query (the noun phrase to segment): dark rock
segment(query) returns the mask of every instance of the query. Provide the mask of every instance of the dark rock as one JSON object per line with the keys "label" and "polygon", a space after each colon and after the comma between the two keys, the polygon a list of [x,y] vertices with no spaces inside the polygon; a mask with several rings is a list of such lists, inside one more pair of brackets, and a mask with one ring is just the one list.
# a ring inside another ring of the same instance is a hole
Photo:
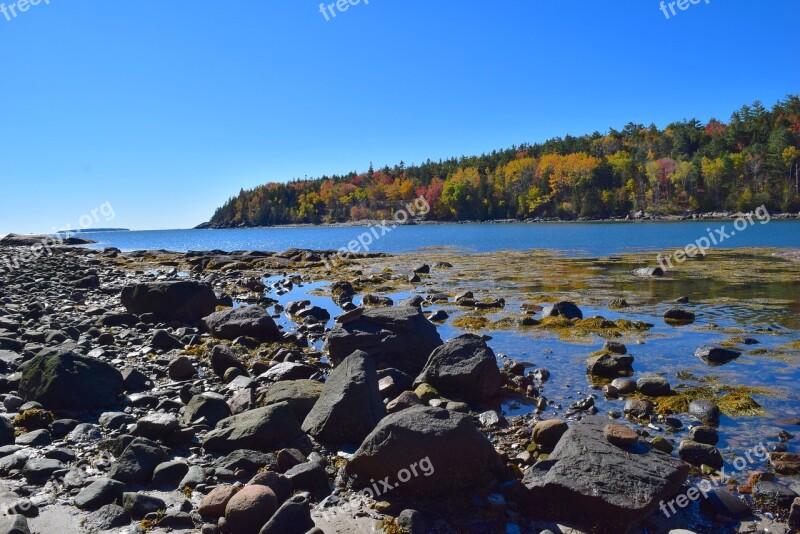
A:
{"label": "dark rock", "polygon": [[566,301],[562,301],[554,304],[550,309],[545,311],[544,317],[565,317],[568,319],[583,319],[583,313],[574,303]]}
{"label": "dark rock", "polygon": [[434,325],[427,320],[419,308],[411,306],[403,307],[367,309],[359,319],[345,325],[337,325],[328,332],[325,348],[329,352],[332,363],[338,363],[357,350],[362,350],[375,360],[377,369],[396,368],[411,376],[417,376],[423,368],[431,352],[443,343]]}
{"label": "dark rock", "polygon": [[[488,484],[503,474],[502,462],[489,441],[479,432],[468,415],[430,407],[414,407],[385,417],[365,440],[345,468],[345,475],[349,480],[350,485],[356,488],[369,488],[371,480],[396,479],[403,482],[387,493],[379,495],[382,500],[394,498],[433,498],[476,489]],[[402,480],[414,464],[418,476],[409,475],[408,481]]]}
{"label": "dark rock", "polygon": [[145,438],[135,438],[123,451],[109,473],[110,478],[130,485],[150,482],[156,466],[166,459],[165,451],[157,444]]}
{"label": "dark rock", "polygon": [[675,495],[687,478],[689,469],[686,464],[668,455],[640,444],[622,450],[604,439],[605,418],[588,416],[572,426],[562,438],[548,459],[537,463],[526,472],[523,481],[524,488],[522,500],[537,517],[559,519],[567,517],[577,524],[595,528],[602,525],[598,532],[623,532],[658,510],[659,502]]}
{"label": "dark rock", "polygon": [[634,270],[633,272],[636,276],[647,277],[663,277],[665,273],[661,267],[648,267],[646,268],[639,268]]}
{"label": "dark rock", "polygon": [[183,479],[188,472],[189,467],[186,462],[179,460],[175,460],[159,464],[154,471],[152,481],[152,486],[159,488],[182,489],[178,485]]}
{"label": "dark rock", "polygon": [[768,456],[770,465],[774,468],[777,473],[785,475],[794,475],[800,473],[800,454],[784,452],[771,452]]}
{"label": "dark rock", "polygon": [[220,452],[228,452],[238,449],[250,449],[267,451],[282,443],[287,444],[295,440],[303,434],[299,423],[288,403],[280,403],[248,411],[222,420],[217,424],[216,428],[207,434],[203,442],[203,446],[206,450]]}
{"label": "dark rock", "polygon": [[696,317],[694,313],[690,311],[679,308],[668,309],[664,314],[664,318],[667,323],[682,324],[690,324],[694,322]]}
{"label": "dark rock", "polygon": [[721,365],[729,362],[739,357],[742,353],[734,350],[710,346],[699,347],[695,352],[695,355],[705,361],[706,363],[714,365]]}
{"label": "dark rock", "polygon": [[623,411],[626,416],[630,416],[637,419],[642,419],[653,415],[654,407],[652,403],[643,399],[628,399],[624,406]]}
{"label": "dark rock", "polygon": [[295,466],[288,470],[284,475],[291,483],[294,491],[303,490],[311,492],[316,497],[321,499],[330,494],[331,490],[325,468],[320,462],[310,461]]}
{"label": "dark rock", "polygon": [[184,343],[164,330],[158,329],[153,332],[153,338],[150,345],[155,349],[163,350],[167,351],[181,349],[184,347]]}
{"label": "dark rock", "polygon": [[620,394],[628,394],[636,392],[637,388],[636,382],[631,379],[627,378],[617,378],[612,381],[611,385],[618,389]]}
{"label": "dark rock", "polygon": [[185,409],[183,416],[183,421],[187,426],[199,420],[204,419],[211,426],[216,426],[218,422],[232,415],[228,405],[222,395],[214,394],[202,394],[192,397]]}
{"label": "dark rock", "polygon": [[124,509],[135,519],[142,519],[148,514],[166,510],[167,506],[164,500],[138,492],[125,492],[122,496],[122,504]]}
{"label": "dark rock", "polygon": [[213,313],[203,319],[203,323],[213,336],[223,339],[234,340],[243,336],[265,341],[277,341],[283,336],[269,313],[264,309],[258,306],[246,306],[248,307],[235,308]]}
{"label": "dark rock", "polygon": [[321,394],[323,389],[323,384],[313,380],[288,380],[275,383],[268,388],[261,401],[264,406],[275,404],[282,402],[287,402],[294,412],[299,421],[303,421],[314,406]]}
{"label": "dark rock", "polygon": [[168,413],[161,413],[158,412],[145,415],[138,420],[133,434],[154,440],[162,440],[169,437],[179,429],[180,425],[179,421],[176,415]]}
{"label": "dark rock", "polygon": [[696,442],[714,446],[719,442],[719,434],[714,428],[702,425],[700,426],[696,426],[691,429],[689,435],[690,439]]}
{"label": "dark rock", "polygon": [[212,369],[217,376],[223,377],[228,369],[233,368],[241,370],[243,374],[246,374],[246,366],[236,357],[228,346],[222,345],[217,345],[213,347],[210,361]]}
{"label": "dark rock", "polygon": [[715,426],[719,424],[721,413],[719,407],[713,402],[705,400],[695,400],[690,403],[688,411],[689,415],[707,424]]}
{"label": "dark rock", "polygon": [[590,360],[587,365],[587,372],[591,375],[606,378],[614,378],[622,376],[630,376],[633,372],[633,363],[634,359],[631,355],[609,354],[604,354]]}
{"label": "dark rock", "polygon": [[51,409],[72,409],[79,410],[101,408],[116,405],[123,390],[123,380],[120,372],[107,363],[74,353],[64,349],[45,349],[24,365],[19,386],[20,396],[27,401],[36,401]]}
{"label": "dark rock", "polygon": [[29,483],[38,484],[42,483],[52,476],[56,472],[66,468],[65,464],[57,460],[42,458],[30,458],[25,463],[22,469],[22,474]]}
{"label": "dark rock", "polygon": [[178,381],[182,381],[189,380],[195,376],[196,371],[190,359],[185,356],[179,356],[171,361],[168,366],[168,375],[171,380]]}
{"label": "dark rock", "polygon": [[89,521],[92,526],[98,530],[109,530],[126,526],[130,523],[131,519],[129,514],[122,507],[115,504],[107,504],[99,509],[90,516]]}
{"label": "dark rock", "polygon": [[121,373],[123,380],[125,391],[129,393],[140,393],[152,389],[152,383],[149,378],[136,368],[124,368]]}
{"label": "dark rock", "polygon": [[672,392],[669,382],[665,378],[654,376],[652,377],[645,377],[638,380],[637,385],[639,392],[646,396],[653,397],[669,396]]}
{"label": "dark rock", "polygon": [[444,396],[477,402],[493,398],[500,392],[501,380],[496,355],[481,337],[473,334],[465,334],[455,338],[436,348],[431,354],[422,372],[415,380],[415,385],[426,383],[431,385]]}
{"label": "dark rock", "polygon": [[125,485],[121,482],[107,478],[99,478],[81,490],[75,498],[74,502],[77,507],[84,510],[95,510],[105,505],[113,503],[122,495]]}
{"label": "dark rock", "polygon": [[761,480],[754,485],[752,491],[753,498],[757,501],[779,506],[781,508],[789,510],[793,503],[798,498],[798,494],[790,488],[771,481]]}
{"label": "dark rock", "polygon": [[304,534],[312,530],[316,526],[310,515],[310,500],[308,495],[302,493],[293,496],[281,505],[272,517],[262,528],[259,534]]}
{"label": "dark rock", "polygon": [[253,472],[262,468],[275,466],[277,462],[277,458],[274,454],[261,452],[254,450],[240,449],[232,452],[216,461],[215,467],[235,472],[239,470],[247,472]]}
{"label": "dark rock", "polygon": [[678,450],[679,455],[682,460],[690,464],[698,467],[702,465],[706,465],[718,469],[722,467],[724,462],[721,453],[714,446],[696,442],[689,440],[685,440],[680,443]]}
{"label": "dark rock", "polygon": [[386,413],[379,390],[374,360],[364,352],[356,351],[341,362],[331,373],[318,400],[303,422],[302,429],[322,443],[329,444],[358,444],[371,432]]}
{"label": "dark rock", "polygon": [[561,438],[567,431],[569,427],[566,422],[559,419],[550,419],[552,420],[539,421],[534,427],[532,433],[533,440],[537,445],[541,445],[549,449],[555,448]]}
{"label": "dark rock", "polygon": [[712,517],[719,515],[735,519],[739,519],[747,517],[751,515],[752,511],[749,505],[729,492],[723,489],[712,489],[703,493],[705,499],[701,499],[701,509],[714,512]]}
{"label": "dark rock", "polygon": [[800,496],[794,500],[790,510],[790,514],[788,522],[790,527],[795,528],[800,528]]}
{"label": "dark rock", "polygon": [[212,288],[208,285],[192,281],[178,281],[176,282],[154,282],[142,283],[124,288],[121,296],[123,306],[131,313],[139,315],[147,313],[151,313],[168,322],[175,321],[193,324],[212,313],[216,308],[217,298]]}
{"label": "dark rock", "polygon": [[281,362],[260,375],[258,379],[268,382],[292,381],[297,380],[308,379],[317,372],[316,368],[307,364],[294,362]]}

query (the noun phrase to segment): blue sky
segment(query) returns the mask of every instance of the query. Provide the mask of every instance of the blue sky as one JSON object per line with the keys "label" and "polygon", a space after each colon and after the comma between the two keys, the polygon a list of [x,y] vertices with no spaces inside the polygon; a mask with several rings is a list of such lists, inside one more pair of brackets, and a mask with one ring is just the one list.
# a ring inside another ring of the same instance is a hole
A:
{"label": "blue sky", "polygon": [[0,108],[0,232],[41,232],[71,224],[109,201],[117,218],[96,225],[149,229],[190,227],[208,219],[215,208],[240,189],[271,181],[366,169],[371,160],[376,166],[477,153],[561,135],[591,133],[633,122],[664,124],[684,118],[728,118],[732,110],[757,99],[770,106],[788,93],[800,93],[800,42],[797,38],[800,1],[703,0],[667,20],[655,0],[504,0],[500,2],[469,0],[369,0],[326,22],[316,0],[130,1],[45,0],[9,21],[0,14],[0,78],[3,87]]}

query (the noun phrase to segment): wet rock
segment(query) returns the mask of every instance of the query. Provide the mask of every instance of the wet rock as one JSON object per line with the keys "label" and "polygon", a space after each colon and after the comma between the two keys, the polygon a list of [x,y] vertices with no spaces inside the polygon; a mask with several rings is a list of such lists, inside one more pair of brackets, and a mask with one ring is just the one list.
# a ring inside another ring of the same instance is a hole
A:
{"label": "wet rock", "polygon": [[121,295],[122,303],[128,312],[139,315],[150,313],[167,322],[176,321],[188,323],[195,323],[204,317],[214,312],[217,301],[216,295],[210,286],[192,281],[178,281],[176,282],[155,282],[141,283],[124,288]]}
{"label": "wet rock", "polygon": [[798,498],[798,494],[790,488],[771,481],[761,480],[754,485],[752,491],[752,496],[756,501],[778,506],[787,510],[791,507],[794,501]]}
{"label": "wet rock", "polygon": [[117,404],[123,389],[123,380],[120,372],[107,363],[63,349],[45,349],[24,365],[19,386],[20,396],[27,401],[36,401],[47,407],[60,410],[67,409],[83,410],[107,407]]}
{"label": "wet rock", "polygon": [[547,460],[540,461],[527,471],[523,479],[523,504],[538,517],[558,519],[567,517],[580,525],[591,527],[601,524],[607,532],[623,532],[657,510],[660,501],[674,496],[687,478],[689,467],[675,458],[640,444],[634,453],[621,449],[604,439],[605,418],[588,416],[572,426],[563,437]]}
{"label": "wet rock", "polygon": [[150,482],[155,467],[166,458],[166,453],[159,445],[145,438],[135,438],[123,451],[109,473],[110,478],[128,484],[138,484]]}
{"label": "wet rock", "polygon": [[693,312],[679,308],[674,308],[667,310],[664,314],[664,320],[668,323],[685,325],[683,324],[690,324],[694,322],[696,317]]}
{"label": "wet rock", "polygon": [[455,338],[436,348],[431,354],[423,370],[415,381],[415,385],[426,383],[431,385],[444,396],[476,402],[492,399],[500,392],[501,380],[496,355],[481,337],[473,334],[465,334]]}
{"label": "wet rock", "polygon": [[623,355],[627,354],[627,347],[622,343],[608,340],[604,342],[603,351],[609,353]]}
{"label": "wet rock", "polygon": [[638,390],[644,395],[654,397],[668,396],[672,393],[670,385],[666,378],[654,376],[652,377],[645,377],[638,380],[637,385]]}
{"label": "wet rock", "polygon": [[243,336],[265,341],[277,341],[283,336],[274,321],[266,310],[258,306],[248,306],[246,307],[230,309],[214,313],[204,318],[203,322],[207,329],[216,337],[223,339],[234,340]]}
{"label": "wet rock", "polygon": [[323,388],[323,384],[313,380],[288,380],[272,384],[267,390],[262,399],[262,405],[267,406],[283,402],[287,402],[294,412],[299,421],[303,421],[311,410],[321,395]]}
{"label": "wet rock", "polygon": [[665,273],[661,267],[648,267],[644,268],[638,268],[633,271],[634,275],[642,277],[663,277]]}
{"label": "wet rock", "polygon": [[167,506],[164,500],[138,492],[125,492],[122,496],[122,505],[126,512],[128,512],[132,518],[137,519],[143,518],[148,514],[166,510]]}
{"label": "wet rock", "polygon": [[183,416],[184,424],[189,425],[199,421],[204,420],[211,426],[215,426],[222,420],[232,415],[229,406],[222,395],[206,393],[192,397],[185,409]]}
{"label": "wet rock", "polygon": [[751,507],[745,502],[724,489],[713,489],[702,494],[706,498],[701,500],[701,509],[709,511],[713,511],[713,516],[719,515],[735,519],[749,517],[752,513]]}
{"label": "wet rock", "polygon": [[796,528],[800,528],[800,496],[794,500],[790,510],[790,514],[788,522],[790,527]]}
{"label": "wet rock", "polygon": [[358,444],[371,432],[386,413],[379,390],[374,360],[364,352],[356,351],[334,368],[329,377],[318,400],[304,421],[302,427],[303,431],[314,437],[320,442],[328,444]]}
{"label": "wet rock", "polygon": [[259,534],[304,534],[314,529],[315,524],[310,515],[310,500],[308,494],[302,493],[293,496],[281,505],[269,521],[264,525]]}
{"label": "wet rock", "polygon": [[590,360],[587,365],[587,372],[591,375],[604,378],[614,378],[622,376],[627,376],[633,374],[633,363],[634,359],[631,355],[609,354],[604,354]]}
{"label": "wet rock", "polygon": [[689,435],[690,439],[696,442],[714,446],[719,442],[719,434],[714,428],[702,425],[700,426],[696,426],[691,429]]}
{"label": "wet rock", "polygon": [[547,310],[544,315],[546,317],[565,317],[568,319],[583,319],[583,313],[573,302],[561,301],[553,305],[551,309]]}
{"label": "wet rock", "polygon": [[773,452],[768,455],[770,463],[777,473],[785,475],[792,475],[800,473],[800,454],[784,452]]}
{"label": "wet rock", "polygon": [[371,485],[370,480],[382,480],[388,476],[391,480],[404,478],[412,464],[416,465],[419,476],[409,475],[409,479],[385,494],[381,494],[381,499],[403,498],[429,498],[463,492],[468,489],[476,489],[491,482],[503,474],[502,462],[489,441],[479,432],[468,415],[430,407],[413,407],[385,417],[365,440],[345,468],[345,475],[353,487],[362,488]]}
{"label": "wet rock", "polygon": [[679,455],[682,460],[692,465],[699,467],[705,465],[718,469],[722,467],[724,462],[721,453],[713,446],[688,440],[681,442],[678,448]]}
{"label": "wet rock", "polygon": [[628,447],[638,442],[638,434],[633,430],[625,426],[619,425],[609,424],[604,427],[604,438],[610,443],[622,447]]}
{"label": "wet rock", "polygon": [[739,357],[742,353],[737,351],[720,347],[708,346],[704,346],[699,348],[695,351],[695,355],[709,364],[720,365],[727,363]]}
{"label": "wet rock", "polygon": [[376,368],[395,368],[411,376],[417,376],[422,370],[432,351],[443,343],[434,325],[427,320],[420,309],[412,306],[381,308],[366,310],[358,320],[345,325],[338,325],[329,331],[324,345],[335,365],[357,350],[364,351],[375,360]]}
{"label": "wet rock", "polygon": [[549,449],[555,448],[559,441],[569,428],[566,422],[559,419],[552,419],[538,422],[534,427],[532,435],[534,443],[541,445]]}
{"label": "wet rock", "polygon": [[718,426],[721,414],[719,407],[713,402],[705,400],[695,400],[690,403],[688,411],[689,415],[705,423],[714,426]]}
{"label": "wet rock", "polygon": [[628,399],[625,403],[623,410],[625,415],[638,419],[643,419],[652,415],[654,410],[654,405],[649,401],[642,399]]}
{"label": "wet rock", "polygon": [[203,442],[203,446],[206,450],[220,452],[228,452],[238,449],[250,449],[267,451],[282,443],[288,444],[300,437],[302,433],[299,422],[288,403],[280,403],[248,411],[222,420],[217,424],[216,428],[207,434]]}
{"label": "wet rock", "polygon": [[250,485],[245,487],[230,499],[227,505],[225,515],[226,523],[225,530],[233,534],[258,534],[261,529],[277,510],[279,504],[276,496],[269,487],[258,485]]}
{"label": "wet rock", "polygon": [[122,495],[125,485],[121,482],[107,478],[99,478],[81,490],[75,498],[74,502],[77,507],[84,510],[95,510],[109,504],[116,502],[118,498]]}

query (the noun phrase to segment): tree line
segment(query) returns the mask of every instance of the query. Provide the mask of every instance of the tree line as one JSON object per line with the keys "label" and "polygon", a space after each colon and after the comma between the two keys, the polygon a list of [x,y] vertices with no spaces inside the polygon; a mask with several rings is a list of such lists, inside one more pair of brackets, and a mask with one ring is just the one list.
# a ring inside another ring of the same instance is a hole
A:
{"label": "tree line", "polygon": [[620,131],[554,138],[542,143],[525,144],[477,156],[453,158],[407,166],[403,163],[375,170],[371,163],[367,172],[267,184],[241,192],[216,210],[209,224],[218,227],[265,226],[282,224],[338,222],[386,218],[410,200],[423,196],[432,208],[426,218],[443,221],[518,219],[553,217],[565,219],[622,217],[638,211],[661,215],[711,211],[748,211],[764,204],[770,211],[797,212],[800,208],[800,96],[790,95],[768,110],[759,101],[736,110],[727,122],[712,119],[705,124],[695,119],[673,122],[663,129],[630,122]]}

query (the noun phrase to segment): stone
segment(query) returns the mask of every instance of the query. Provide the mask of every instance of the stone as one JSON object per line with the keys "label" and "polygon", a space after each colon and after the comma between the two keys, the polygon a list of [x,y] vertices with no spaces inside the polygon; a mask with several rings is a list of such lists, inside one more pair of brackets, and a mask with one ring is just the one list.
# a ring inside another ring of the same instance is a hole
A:
{"label": "stone", "polygon": [[139,393],[149,391],[152,387],[152,382],[147,376],[137,369],[133,368],[126,368],[121,371],[126,392],[131,393]]}
{"label": "stone", "polygon": [[152,486],[158,488],[183,489],[179,485],[183,478],[188,473],[189,467],[186,462],[179,460],[174,460],[162,463],[157,466],[154,471],[152,481]]}
{"label": "stone", "polygon": [[165,330],[159,329],[153,331],[153,338],[150,344],[152,348],[165,351],[181,349],[184,347],[183,342],[175,337]]}
{"label": "stone", "polygon": [[240,489],[230,485],[222,485],[214,488],[204,497],[198,507],[198,512],[201,516],[213,518],[223,517],[228,503],[231,499]]}
{"label": "stone", "polygon": [[155,440],[162,440],[172,435],[179,429],[180,425],[178,418],[175,414],[158,412],[148,414],[138,419],[134,432],[134,434],[147,438]]}
{"label": "stone", "polygon": [[212,369],[217,376],[224,377],[224,376],[228,369],[233,368],[239,369],[244,374],[246,374],[246,367],[233,353],[229,347],[225,345],[217,345],[213,347],[210,361]]}
{"label": "stone", "polygon": [[769,462],[777,473],[784,475],[794,475],[800,473],[800,454],[784,452],[772,452],[768,454]]}
{"label": "stone", "polygon": [[128,312],[139,315],[144,314],[153,314],[163,321],[170,322],[175,321],[192,324],[199,322],[203,318],[214,312],[217,304],[217,298],[211,286],[193,281],[177,281],[175,282],[155,282],[141,283],[123,288],[121,296],[122,303]]}
{"label": "stone", "polygon": [[[471,491],[489,485],[503,474],[503,464],[490,442],[478,431],[469,415],[432,407],[412,407],[384,418],[366,438],[344,469],[344,476],[355,489],[369,487],[372,480],[396,480],[402,482],[390,491],[380,494],[382,501],[397,498],[433,498]],[[409,472],[413,463],[419,476],[413,477]]]}
{"label": "stone", "polygon": [[654,406],[650,401],[643,399],[629,399],[624,403],[623,411],[625,415],[638,419],[643,419],[652,415],[654,411]]}
{"label": "stone", "polygon": [[690,439],[696,442],[714,446],[719,442],[719,434],[714,428],[703,425],[691,427],[689,435]]}
{"label": "stone", "polygon": [[706,465],[719,470],[723,465],[723,459],[721,454],[717,448],[710,445],[699,443],[689,440],[685,440],[680,443],[678,450],[679,455],[682,460],[692,465],[699,467],[702,465]]}
{"label": "stone", "polygon": [[266,451],[276,448],[279,444],[288,444],[294,441],[302,435],[300,425],[294,413],[288,403],[278,403],[268,406],[248,411],[222,420],[217,424],[215,429],[207,433],[203,441],[203,446],[207,451],[222,452],[228,452],[243,448]]}
{"label": "stone", "polygon": [[277,459],[274,454],[245,449],[238,449],[219,459],[215,462],[215,466],[233,472],[241,470],[248,472],[253,472],[262,468],[268,467],[272,467],[277,463]]}
{"label": "stone", "polygon": [[183,417],[184,424],[189,425],[195,422],[203,419],[211,426],[215,426],[222,420],[232,416],[231,411],[223,396],[215,394],[204,394],[193,396],[184,410]]}
{"label": "stone", "polygon": [[443,344],[434,324],[427,319],[419,308],[412,306],[366,309],[360,318],[347,324],[334,326],[328,333],[325,344],[325,348],[334,364],[338,364],[355,351],[360,350],[368,354],[374,359],[377,369],[395,368],[411,376],[419,375],[433,350]]}
{"label": "stone", "polygon": [[178,488],[188,487],[193,489],[202,484],[207,483],[207,475],[205,469],[201,466],[194,465],[189,467],[187,473],[179,483]]}
{"label": "stone", "polygon": [[636,392],[637,388],[636,382],[629,378],[616,378],[612,381],[611,385],[617,389],[619,393],[625,395],[630,394]]}
{"label": "stone", "polygon": [[532,435],[534,443],[541,445],[549,449],[555,448],[561,438],[568,429],[567,423],[559,419],[551,419],[537,422],[533,429]]}
{"label": "stone", "polygon": [[196,375],[196,371],[192,363],[191,359],[185,356],[179,356],[171,361],[168,366],[168,375],[171,380],[178,381],[183,381],[192,379]]}
{"label": "stone", "polygon": [[166,510],[167,506],[164,500],[156,497],[147,495],[140,492],[125,492],[122,496],[122,505],[126,512],[128,512],[133,519],[142,519],[148,514]]}
{"label": "stone", "polygon": [[248,306],[237,308],[233,308],[211,314],[203,319],[203,323],[210,333],[214,336],[221,339],[234,340],[243,336],[263,341],[278,341],[282,336],[280,330],[266,309],[259,306]]}
{"label": "stone", "polygon": [[364,352],[356,351],[334,368],[323,388],[321,395],[303,422],[302,430],[324,444],[359,444],[371,432],[386,413],[379,390],[374,360]]}
{"label": "stone", "polygon": [[311,492],[316,497],[320,500],[332,492],[325,469],[324,465],[317,461],[310,461],[294,466],[283,474],[291,483],[294,491],[302,490]]}
{"label": "stone", "polygon": [[273,491],[269,487],[258,485],[250,485],[245,487],[230,499],[225,511],[226,529],[233,533],[240,534],[258,534],[262,528],[269,520],[277,510],[279,505],[277,498]]}
{"label": "stone", "polygon": [[429,383],[444,396],[474,402],[481,402],[495,397],[500,392],[501,378],[495,354],[480,335],[464,334],[453,339],[434,349],[421,373],[413,384]]}
{"label": "stone", "polygon": [[17,514],[15,515],[4,515],[0,516],[0,534],[31,534],[26,517],[22,515]]}
{"label": "stone", "polygon": [[550,309],[545,311],[543,315],[545,317],[564,317],[568,319],[583,319],[583,314],[579,307],[572,302],[562,301],[554,304]]}
{"label": "stone", "polygon": [[23,365],[22,376],[19,386],[20,396],[27,401],[36,401],[48,408],[60,409],[88,410],[113,406],[117,404],[123,391],[123,378],[119,371],[107,363],[72,352],[66,349],[44,349],[34,358]]}
{"label": "stone", "polygon": [[287,402],[294,412],[300,422],[304,420],[319,398],[323,389],[323,383],[313,380],[286,380],[270,385],[261,400],[261,405],[266,406],[282,402]]}
{"label": "stone", "polygon": [[650,377],[646,377],[640,378],[637,382],[637,388],[641,394],[651,397],[671,396],[672,391],[669,383],[664,377],[652,376]]}
{"label": "stone", "polygon": [[91,511],[96,510],[106,505],[116,502],[121,496],[126,485],[118,481],[107,478],[99,478],[81,490],[75,498],[74,503],[78,508]]}
{"label": "stone", "polygon": [[794,500],[790,510],[790,513],[788,521],[790,527],[795,528],[800,528],[800,496]]}
{"label": "stone", "polygon": [[667,323],[684,325],[693,323],[695,320],[695,313],[679,308],[673,308],[668,310],[664,314],[664,318]]}
{"label": "stone", "polygon": [[259,376],[259,380],[269,383],[273,383],[285,381],[292,381],[304,379],[308,379],[318,371],[312,366],[307,364],[295,362],[282,362],[273,366],[268,370]]}
{"label": "stone", "polygon": [[122,507],[115,504],[107,504],[99,509],[89,516],[89,522],[93,528],[101,531],[110,530],[127,526],[131,520],[130,515]]}
{"label": "stone", "polygon": [[135,438],[123,451],[109,473],[109,477],[129,485],[147,483],[151,481],[156,466],[165,460],[166,454],[159,445],[145,438]]}
{"label": "stone", "polygon": [[544,519],[569,519],[578,525],[590,528],[601,524],[607,532],[624,532],[658,510],[660,500],[672,498],[687,479],[689,467],[679,460],[641,444],[634,445],[632,449],[620,449],[603,438],[607,420],[601,417],[587,416],[570,428],[546,460],[540,461],[526,471],[523,480],[522,504],[533,514]]}
{"label": "stone", "polygon": [[706,424],[715,426],[719,424],[721,413],[719,407],[713,402],[705,400],[694,400],[689,405],[688,414]]}
{"label": "stone", "polygon": [[304,534],[314,529],[315,524],[311,517],[310,512],[311,503],[308,494],[300,493],[292,497],[284,502],[267,523],[262,528],[259,534]]}
{"label": "stone", "polygon": [[788,510],[789,510],[793,503],[798,498],[798,494],[790,488],[774,482],[765,480],[761,480],[754,485],[752,491],[753,498],[758,502],[762,502]]}
{"label": "stone", "polygon": [[706,498],[700,500],[702,509],[716,512],[712,516],[720,515],[735,519],[749,517],[752,513],[750,506],[744,501],[738,498],[727,490],[721,489],[713,489],[706,491],[702,495]]}
{"label": "stone", "polygon": [[52,459],[40,458],[30,458],[25,463],[22,469],[22,474],[29,483],[36,484],[44,482],[56,472],[65,469],[66,465],[60,461]]}
{"label": "stone", "polygon": [[608,442],[621,447],[628,447],[638,442],[638,434],[633,430],[625,426],[619,425],[609,424],[604,427],[604,436]]}
{"label": "stone", "polygon": [[622,376],[628,376],[633,374],[633,363],[634,359],[631,355],[609,354],[607,353],[595,358],[590,359],[587,365],[587,373],[594,376],[605,378],[616,378]]}
{"label": "stone", "polygon": [[695,355],[711,365],[721,365],[729,362],[737,358],[741,355],[741,352],[725,348],[710,346],[704,346],[699,348],[695,351]]}

